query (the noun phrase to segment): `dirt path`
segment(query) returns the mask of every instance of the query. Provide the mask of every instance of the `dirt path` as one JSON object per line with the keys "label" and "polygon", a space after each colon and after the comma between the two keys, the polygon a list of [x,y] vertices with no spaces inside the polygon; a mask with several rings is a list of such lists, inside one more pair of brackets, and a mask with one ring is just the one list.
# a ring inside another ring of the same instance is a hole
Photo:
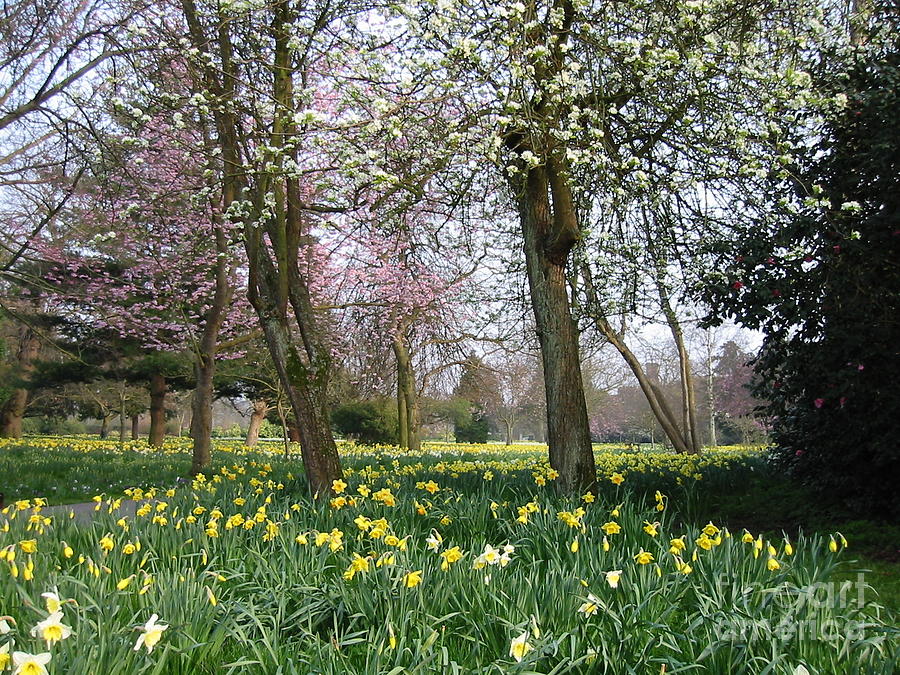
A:
{"label": "dirt path", "polygon": [[[97,513],[107,513],[109,508],[107,504],[101,504],[99,511],[96,509],[97,505],[95,502],[80,503],[50,506],[42,508],[41,513],[58,519],[63,518],[69,518],[70,514],[74,514],[74,518],[77,522],[86,523],[91,522]],[[119,516],[134,516],[138,507],[138,502],[131,500],[123,500],[120,506],[112,513]]]}

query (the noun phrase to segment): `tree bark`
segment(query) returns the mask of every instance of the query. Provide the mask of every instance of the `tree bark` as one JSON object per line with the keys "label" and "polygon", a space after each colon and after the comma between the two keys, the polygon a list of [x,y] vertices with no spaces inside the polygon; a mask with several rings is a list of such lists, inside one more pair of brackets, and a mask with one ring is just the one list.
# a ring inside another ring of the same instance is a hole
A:
{"label": "tree bark", "polygon": [[[29,395],[29,390],[24,387],[16,387],[0,412],[0,437],[7,438],[21,438],[23,421],[27,407]],[[17,374],[20,380],[27,382],[28,378],[34,367],[34,361],[38,355],[40,347],[40,341],[38,335],[28,325],[22,325],[19,330],[17,360]]]}
{"label": "tree bark", "polygon": [[99,436],[102,441],[107,438],[109,434],[109,415],[103,415],[101,422],[101,427],[99,432]]}
{"label": "tree bark", "polygon": [[660,424],[666,436],[678,453],[690,453],[690,448],[679,428],[676,418],[663,395],[646,374],[637,356],[633,353],[619,334],[614,330],[605,317],[594,315],[595,324],[601,332],[620,353],[635,376],[653,414]]}
{"label": "tree bark", "polygon": [[398,331],[395,335],[392,344],[397,363],[397,378],[398,426],[400,447],[408,450],[419,451],[421,444],[419,410],[417,390],[414,371],[409,349],[409,344],[404,334]]}
{"label": "tree bark", "polygon": [[150,383],[150,424],[149,437],[148,441],[151,446],[159,448],[163,447],[166,431],[165,408],[165,401],[167,390],[167,385],[165,376],[159,373],[156,373],[151,376]]}
{"label": "tree bark", "polygon": [[286,437],[288,441],[293,443],[297,443],[301,442],[301,436],[300,427],[292,420],[286,421],[287,435]]}
{"label": "tree bark", "polygon": [[135,441],[139,439],[139,432],[140,414],[135,414],[131,416],[131,440]]}
{"label": "tree bark", "polygon": [[194,365],[195,383],[191,404],[191,413],[190,436],[192,440],[192,462],[190,470],[190,475],[196,475],[206,470],[211,462],[211,448],[212,410],[214,398],[213,380],[215,371],[215,358],[207,358],[198,354]]}
{"label": "tree bark", "polygon": [[253,408],[251,413],[245,445],[249,447],[254,447],[258,444],[260,430],[263,423],[268,412],[268,403],[261,399],[253,402]]}
{"label": "tree bark", "polygon": [[[273,17],[269,30],[273,48],[271,100],[277,111],[267,129],[269,149],[259,168],[248,170],[247,164],[257,160],[244,161],[234,106],[237,96],[235,88],[241,76],[231,40],[231,23],[221,21],[214,35],[209,35],[199,18],[194,0],[181,0],[193,47],[206,51],[215,43],[221,64],[203,66],[203,83],[221,103],[213,108],[223,169],[222,204],[225,211],[238,199],[252,201],[252,212],[241,217],[248,260],[248,295],[256,313],[274,365],[300,430],[301,454],[312,494],[316,497],[328,496],[333,481],[343,476],[328,414],[326,393],[330,375],[331,351],[317,320],[309,292],[307,272],[300,270],[301,244],[310,243],[302,209],[299,179],[280,169],[286,161],[298,162],[297,125],[291,112],[295,111],[294,78],[299,75],[290,45],[295,9],[287,0],[279,0],[271,6]],[[291,338],[299,335],[299,349]],[[296,325],[288,320],[289,307]]]}
{"label": "tree bark", "polygon": [[665,260],[659,260],[656,276],[656,283],[660,304],[676,346],[679,360],[680,382],[682,405],[682,425],[684,440],[690,454],[698,454],[701,450],[701,443],[697,426],[695,391],[692,371],[688,352],[685,343],[683,330],[670,300],[671,295],[663,279]]}
{"label": "tree bark", "polygon": [[566,270],[568,254],[580,235],[570,192],[565,177],[551,160],[548,165],[524,169],[525,181],[510,179],[518,197],[519,218],[523,234],[525,256],[530,293],[543,364],[547,410],[547,434],[550,464],[559,474],[559,487],[568,492],[596,490],[596,474],[580,366],[578,333],[570,311]]}

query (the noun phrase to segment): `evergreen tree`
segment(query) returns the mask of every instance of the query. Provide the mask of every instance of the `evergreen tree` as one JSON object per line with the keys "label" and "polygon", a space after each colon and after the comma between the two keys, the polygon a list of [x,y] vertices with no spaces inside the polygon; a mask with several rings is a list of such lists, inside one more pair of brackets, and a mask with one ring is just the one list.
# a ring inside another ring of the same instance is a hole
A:
{"label": "evergreen tree", "polygon": [[[856,50],[851,63],[831,93],[839,111],[826,122],[816,144],[805,152],[805,160],[796,170],[792,195],[785,197],[784,182],[779,183],[781,216],[758,219],[731,248],[727,282],[711,285],[706,295],[718,316],[729,315],[766,333],[763,349],[755,364],[755,394],[768,402],[765,413],[773,419],[773,438],[781,462],[795,474],[859,509],[900,514],[894,494],[894,477],[900,474],[900,398],[896,389],[900,374],[900,134],[900,54],[889,46],[879,47],[873,42]],[[896,26],[880,24],[897,36]]]}

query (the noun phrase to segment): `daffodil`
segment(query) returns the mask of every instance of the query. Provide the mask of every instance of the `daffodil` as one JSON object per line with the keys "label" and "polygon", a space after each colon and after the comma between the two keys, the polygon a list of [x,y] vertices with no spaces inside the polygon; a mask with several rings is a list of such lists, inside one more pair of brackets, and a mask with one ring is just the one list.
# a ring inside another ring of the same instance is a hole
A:
{"label": "daffodil", "polygon": [[146,648],[147,652],[151,653],[153,649],[160,641],[163,633],[169,626],[164,624],[157,623],[158,615],[154,613],[144,626],[138,627],[142,632],[135,643],[134,650],[138,651],[142,646]]}
{"label": "daffodil", "polygon": [[12,661],[14,669],[13,675],[47,675],[48,672],[45,666],[51,661],[51,653],[30,654],[23,652],[13,652]]}
{"label": "daffodil", "polygon": [[601,526],[601,529],[608,535],[617,534],[621,532],[621,526],[617,523],[613,521],[610,521]]}
{"label": "daffodil", "polygon": [[582,603],[576,612],[583,614],[586,618],[596,613],[599,607],[599,599],[592,594],[589,594],[586,602]]}
{"label": "daffodil", "polygon": [[7,643],[0,646],[0,671],[6,670],[11,660],[11,656],[9,652],[11,643]]}
{"label": "daffodil", "polygon": [[72,634],[71,627],[62,623],[63,614],[60,610],[51,614],[44,620],[38,623],[31,631],[32,637],[37,637],[46,642],[48,648],[55,643],[67,638]]}
{"label": "daffodil", "polygon": [[414,588],[422,582],[422,570],[418,570],[409,572],[403,576],[403,583],[406,588]]}
{"label": "daffodil", "polygon": [[429,550],[436,552],[439,550],[443,542],[443,538],[436,530],[432,530],[432,534],[426,538],[426,545]]}
{"label": "daffodil", "polygon": [[453,546],[453,547],[442,552],[440,555],[442,559],[441,566],[441,570],[446,571],[448,570],[450,565],[461,559],[465,555],[458,546]]}
{"label": "daffodil", "polygon": [[529,634],[527,630],[511,641],[509,653],[517,662],[521,662],[526,654],[534,648],[528,643]]}
{"label": "daffodil", "polygon": [[641,548],[639,553],[635,554],[634,559],[638,564],[644,565],[648,564],[654,560],[653,555]]}
{"label": "daffodil", "polygon": [[611,588],[616,589],[620,583],[622,572],[622,570],[614,570],[606,572],[605,577],[608,584]]}
{"label": "daffodil", "polygon": [[48,613],[52,614],[61,610],[63,603],[55,589],[54,591],[42,593],[41,596],[45,601],[45,605]]}

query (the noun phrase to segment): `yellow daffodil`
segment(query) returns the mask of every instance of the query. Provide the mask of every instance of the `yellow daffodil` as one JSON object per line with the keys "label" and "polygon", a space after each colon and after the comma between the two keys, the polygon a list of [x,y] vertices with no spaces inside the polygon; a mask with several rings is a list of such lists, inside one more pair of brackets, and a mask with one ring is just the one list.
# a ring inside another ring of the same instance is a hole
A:
{"label": "yellow daffodil", "polygon": [[635,554],[634,559],[638,564],[644,565],[648,564],[654,560],[653,555],[641,548],[639,553]]}
{"label": "yellow daffodil", "polygon": [[443,571],[447,571],[450,565],[461,559],[465,555],[458,546],[455,546],[442,552],[440,555],[442,559],[441,568]]}
{"label": "yellow daffodil", "polygon": [[422,570],[416,570],[408,573],[404,575],[402,580],[403,584],[406,588],[414,588],[422,582]]}
{"label": "yellow daffodil", "polygon": [[605,533],[606,535],[610,535],[617,534],[621,532],[621,526],[617,523],[613,521],[610,521],[601,526],[601,528]]}

